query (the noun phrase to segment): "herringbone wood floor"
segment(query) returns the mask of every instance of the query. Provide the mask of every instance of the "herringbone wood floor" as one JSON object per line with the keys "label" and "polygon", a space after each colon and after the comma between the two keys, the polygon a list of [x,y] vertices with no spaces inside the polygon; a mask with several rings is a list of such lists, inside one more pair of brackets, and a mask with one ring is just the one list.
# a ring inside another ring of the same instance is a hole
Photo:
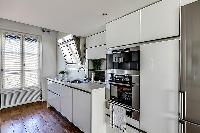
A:
{"label": "herringbone wood floor", "polygon": [[46,102],[35,102],[37,103],[33,103],[14,107],[0,110],[0,123],[1,131],[0,133],[80,133],[81,131],[71,123],[60,115],[54,109],[50,108],[47,109],[46,104]]}

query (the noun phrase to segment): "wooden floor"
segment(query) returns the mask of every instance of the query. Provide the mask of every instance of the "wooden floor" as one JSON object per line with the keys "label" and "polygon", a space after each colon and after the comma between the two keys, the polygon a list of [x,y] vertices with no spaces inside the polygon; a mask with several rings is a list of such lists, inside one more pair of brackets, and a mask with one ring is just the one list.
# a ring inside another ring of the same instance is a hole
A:
{"label": "wooden floor", "polygon": [[63,118],[53,109],[52,108],[48,109],[46,107],[46,103],[44,102],[36,102],[38,103],[33,103],[15,107],[10,108],[1,110],[0,113],[0,123],[1,131],[0,133],[81,133],[81,131],[71,123],[67,120]]}

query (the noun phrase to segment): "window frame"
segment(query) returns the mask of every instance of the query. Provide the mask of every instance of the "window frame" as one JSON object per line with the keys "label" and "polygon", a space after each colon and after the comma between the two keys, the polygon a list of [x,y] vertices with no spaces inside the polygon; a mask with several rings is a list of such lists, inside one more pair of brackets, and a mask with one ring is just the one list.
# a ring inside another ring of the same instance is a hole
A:
{"label": "window frame", "polygon": [[[21,40],[22,53],[21,58],[22,62],[21,63],[21,73],[22,71],[21,78],[21,87],[16,89],[25,89],[25,78],[24,80],[25,74],[24,76],[25,72],[24,61],[24,56],[25,54],[23,50],[24,50],[24,38],[27,37],[32,36],[38,39],[39,45],[38,60],[39,58],[38,65],[38,89],[41,89],[42,91],[42,81],[41,83],[42,75],[42,39],[41,35],[37,35],[29,33],[25,33],[16,31],[6,30],[0,28],[0,52],[1,50],[0,59],[0,81],[1,79],[0,84],[0,90],[4,89],[3,86],[3,61],[2,63],[3,59],[2,60],[3,56],[3,48],[2,50],[3,44],[4,38],[3,38],[6,33],[10,34],[15,33],[13,34],[18,34],[22,37]],[[10,88],[11,90],[14,88]],[[10,89],[5,89],[8,90]]]}

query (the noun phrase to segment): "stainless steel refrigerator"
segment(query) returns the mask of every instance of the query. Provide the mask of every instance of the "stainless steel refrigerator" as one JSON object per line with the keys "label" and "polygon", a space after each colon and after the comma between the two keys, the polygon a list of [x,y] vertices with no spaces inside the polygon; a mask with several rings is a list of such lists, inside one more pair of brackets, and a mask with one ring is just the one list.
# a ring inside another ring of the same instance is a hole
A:
{"label": "stainless steel refrigerator", "polygon": [[200,0],[198,1],[182,7],[181,10],[181,64],[181,76],[180,97],[180,112],[179,117],[180,115],[180,132],[187,133],[200,133]]}

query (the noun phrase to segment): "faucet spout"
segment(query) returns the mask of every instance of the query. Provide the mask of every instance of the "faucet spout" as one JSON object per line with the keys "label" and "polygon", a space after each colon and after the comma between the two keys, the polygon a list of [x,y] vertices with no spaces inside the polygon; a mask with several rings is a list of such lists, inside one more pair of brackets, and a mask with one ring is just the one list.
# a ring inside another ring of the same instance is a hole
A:
{"label": "faucet spout", "polygon": [[87,78],[86,69],[84,67],[80,67],[78,70],[79,73],[82,68],[84,70],[85,78],[86,80]]}
{"label": "faucet spout", "polygon": [[79,73],[82,68],[85,72],[85,68],[84,67],[80,67],[78,70]]}

